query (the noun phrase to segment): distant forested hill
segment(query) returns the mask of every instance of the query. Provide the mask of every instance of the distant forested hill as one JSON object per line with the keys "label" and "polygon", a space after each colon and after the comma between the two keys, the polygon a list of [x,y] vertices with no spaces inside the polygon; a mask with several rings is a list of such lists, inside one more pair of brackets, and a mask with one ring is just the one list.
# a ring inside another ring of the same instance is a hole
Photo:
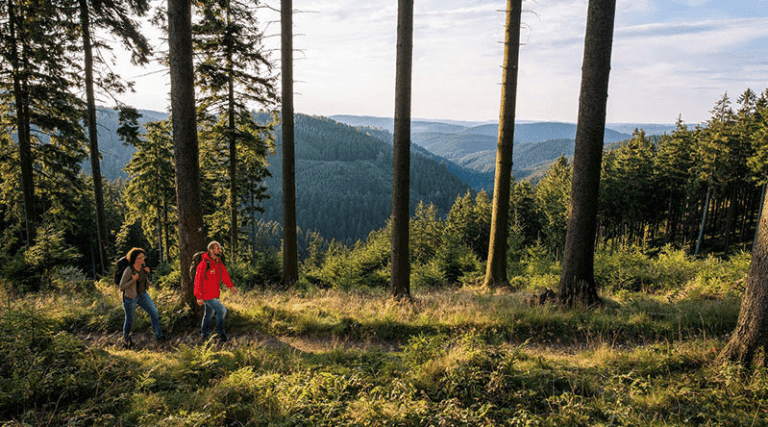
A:
{"label": "distant forested hill", "polygon": [[[446,163],[453,173],[477,190],[483,189],[491,191],[494,179],[498,124],[490,123],[451,121],[416,120],[412,121],[411,132],[411,139],[414,145],[422,147]],[[529,179],[535,180],[561,155],[572,158],[576,131],[576,125],[571,123],[551,122],[522,122],[515,125],[512,173],[516,180]],[[644,129],[648,135],[659,135],[674,129],[676,125],[624,123],[620,124],[607,124],[603,140],[608,145],[629,139],[634,129]],[[364,116],[339,115],[330,117],[335,120],[355,126],[376,128],[379,133],[390,133],[393,127],[393,119]]]}
{"label": "distant forested hill", "polygon": [[[375,129],[359,129],[324,118],[297,115],[295,133],[297,220],[299,227],[305,230],[318,230],[327,238],[352,241],[365,238],[370,231],[382,227],[391,213],[391,181],[392,159],[391,133]],[[411,160],[411,207],[413,212],[419,201],[433,203],[442,215],[446,214],[459,194],[464,194],[471,187],[450,171],[446,161],[413,145],[413,153]],[[118,116],[116,110],[100,109],[98,114],[99,126],[99,147],[102,154],[101,170],[108,180],[127,177],[123,169],[135,151],[133,147],[124,145],[117,136]],[[266,212],[262,218],[282,223],[282,137],[279,126],[276,135],[278,147],[275,155],[269,157],[271,176],[266,182],[271,198],[265,202]],[[166,119],[168,114],[152,111],[142,111],[141,123]],[[90,161],[85,161],[82,168],[90,173]]]}
{"label": "distant forested hill", "polygon": [[[103,175],[110,181],[120,178],[127,178],[127,174],[122,170],[130,160],[135,150],[132,146],[124,145],[117,135],[117,130],[119,126],[118,112],[112,109],[102,107],[97,110],[98,134],[98,138],[99,150],[102,156],[100,167]],[[146,122],[164,120],[168,117],[167,113],[145,110],[141,110],[142,118],[139,120],[142,125]],[[90,160],[88,159],[82,163],[83,170],[89,173],[91,172]]]}
{"label": "distant forested hill", "polygon": [[[353,241],[365,238],[370,231],[384,226],[391,213],[392,146],[368,133],[326,118],[308,116],[299,114],[296,118],[295,133],[297,223],[303,230],[318,230],[327,238]],[[446,165],[413,151],[411,158],[411,211],[415,211],[418,202],[433,203],[441,216],[446,214],[458,195],[466,193],[469,189],[468,185],[449,171]],[[266,181],[271,198],[264,203],[266,220],[282,222],[282,134],[278,128],[276,136],[278,146],[275,155],[269,157],[270,169],[273,176]]]}

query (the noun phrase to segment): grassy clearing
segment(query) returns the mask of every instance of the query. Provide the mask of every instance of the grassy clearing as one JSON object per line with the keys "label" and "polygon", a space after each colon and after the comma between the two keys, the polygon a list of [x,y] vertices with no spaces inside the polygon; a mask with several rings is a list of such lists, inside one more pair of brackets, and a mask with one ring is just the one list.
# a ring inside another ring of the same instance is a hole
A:
{"label": "grassy clearing", "polygon": [[[529,297],[545,279],[533,271],[515,281],[527,285],[516,291],[483,292],[477,289],[414,289],[415,304],[394,303],[383,290],[348,291],[310,287],[288,292],[252,290],[224,297],[231,314],[227,322],[234,341],[221,346],[194,341],[198,321],[190,317],[170,290],[152,290],[164,326],[174,337],[169,345],[146,345],[127,351],[115,345],[123,320],[115,289],[103,282],[90,291],[69,291],[13,297],[7,292],[0,297],[0,421],[7,425],[112,425],[191,426],[197,425],[310,426],[524,426],[699,425],[716,426],[768,425],[768,371],[760,368],[748,372],[734,366],[712,364],[735,324],[748,257],[734,257],[730,261],[694,260],[671,253],[657,257],[600,258],[598,273],[606,306],[589,312],[528,305]],[[135,327],[141,335],[150,335],[149,321],[140,311]]]}

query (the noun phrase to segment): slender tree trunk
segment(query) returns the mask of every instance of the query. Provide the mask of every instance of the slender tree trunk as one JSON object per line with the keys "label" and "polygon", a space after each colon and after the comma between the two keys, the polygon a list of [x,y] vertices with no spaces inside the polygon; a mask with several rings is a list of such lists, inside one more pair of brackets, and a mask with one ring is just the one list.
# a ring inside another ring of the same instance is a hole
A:
{"label": "slender tree trunk", "polygon": [[499,128],[497,148],[495,177],[489,250],[484,286],[491,288],[508,284],[507,277],[507,242],[509,230],[509,207],[514,134],[516,99],[517,79],[519,59],[519,46],[522,5],[522,0],[507,0],[507,8],[504,63]]}
{"label": "slender tree trunk", "polygon": [[19,24],[23,12],[17,13],[15,1],[8,1],[10,46],[11,50],[11,61],[13,80],[13,86],[16,115],[17,133],[19,145],[19,155],[24,206],[24,215],[26,234],[26,247],[34,246],[35,236],[35,228],[37,224],[37,214],[35,202],[35,195],[33,171],[33,159],[31,147],[31,139],[30,120],[28,106],[28,93],[22,81],[27,79],[26,73],[25,60],[21,59],[23,52],[19,52],[17,47],[19,43]]}
{"label": "slender tree trunk", "polygon": [[758,364],[765,366],[768,361],[768,213],[764,199],[755,246],[752,252],[752,258],[746,282],[746,287],[736,327],[728,343],[719,356],[719,362],[730,361],[736,362],[747,368],[759,354]]}
{"label": "slender tree trunk", "polygon": [[[234,82],[234,67],[232,54],[230,51],[227,55],[228,97],[228,127],[229,155],[230,161],[229,166],[230,188],[230,219],[231,223],[230,232],[230,253],[232,262],[237,261],[239,241],[238,204],[239,196],[237,169],[238,160],[237,155],[236,122]],[[231,10],[229,4],[227,4],[227,14],[226,21],[228,25],[231,24],[230,14]]]}
{"label": "slender tree trunk", "polygon": [[85,68],[85,78],[86,106],[87,110],[86,121],[89,132],[90,155],[94,193],[96,220],[98,240],[98,248],[100,263],[100,274],[105,274],[107,261],[106,249],[107,245],[107,234],[104,210],[104,206],[102,180],[100,168],[100,155],[98,147],[98,136],[94,87],[92,47],[91,42],[89,8],[87,0],[79,0],[81,28],[83,41]]}
{"label": "slender tree trunk", "polygon": [[715,203],[712,204],[712,209],[711,218],[714,220],[710,222],[710,227],[711,238],[713,242],[717,237],[718,231],[724,229],[723,223],[724,221],[723,216],[724,206],[726,202],[727,196],[725,191],[722,191],[723,195],[718,198],[714,198]]}
{"label": "slender tree trunk", "polygon": [[205,233],[203,227],[202,195],[201,190],[198,139],[196,121],[194,79],[191,28],[191,5],[189,0],[168,0],[169,48],[169,59],[171,83],[171,102],[174,150],[176,162],[176,184],[178,211],[179,241],[181,268],[181,289],[184,300],[190,309],[197,312],[201,311],[196,303],[193,278],[189,277],[184,267],[189,265],[195,252],[205,248]]}
{"label": "slender tree trunk", "polygon": [[755,192],[753,188],[743,188],[740,192],[741,196],[740,199],[741,215],[739,220],[738,233],[739,237],[738,239],[742,245],[742,250],[744,250],[744,245],[747,239],[747,227],[750,220]]}
{"label": "slender tree trunk", "polygon": [[665,244],[669,244],[674,243],[675,237],[675,233],[677,225],[676,220],[676,211],[675,206],[673,202],[675,198],[671,197],[668,200],[668,207],[665,225]]}
{"label": "slender tree trunk", "polygon": [[163,218],[161,214],[162,210],[162,206],[161,202],[156,202],[155,206],[157,213],[156,225],[157,241],[158,255],[161,261],[163,258]]}
{"label": "slender tree trunk", "polygon": [[165,243],[164,248],[165,248],[164,259],[165,262],[170,262],[170,248],[169,250],[170,242],[169,230],[168,209],[168,203],[166,199],[163,199],[163,209],[164,239]]}
{"label": "slender tree trunk", "polygon": [[733,230],[733,226],[735,219],[738,202],[737,188],[733,187],[730,192],[729,196],[725,203],[727,203],[727,208],[725,214],[725,224],[723,234],[723,250],[726,257],[730,247]]}
{"label": "slender tree trunk", "polygon": [[562,304],[570,307],[578,303],[589,307],[602,302],[597,294],[594,276],[594,244],[596,231],[597,207],[606,115],[606,109],[616,0],[589,0],[577,128],[573,166],[572,188],[563,265],[558,296]]}
{"label": "slender tree trunk", "polygon": [[752,251],[754,254],[758,240],[759,235],[760,227],[759,221],[761,220],[763,213],[765,209],[766,197],[766,193],[768,189],[768,183],[764,183],[762,187],[759,209],[758,218],[758,223],[756,226],[752,247]]}
{"label": "slender tree trunk", "polygon": [[709,185],[707,191],[704,204],[702,211],[702,218],[697,241],[696,247],[694,252],[694,256],[697,256],[700,252],[704,237],[705,226],[707,221],[707,215],[709,208],[712,191],[711,185]]}
{"label": "slender tree trunk", "polygon": [[228,95],[229,99],[228,113],[229,141],[229,150],[230,162],[229,166],[230,184],[230,218],[231,222],[230,235],[230,251],[232,262],[237,261],[239,228],[238,219],[238,188],[237,165],[238,161],[237,154],[237,141],[235,137],[236,125],[235,127],[234,84],[234,78],[232,75],[232,69],[230,66],[229,81],[229,91]]}
{"label": "slender tree trunk", "polygon": [[295,166],[294,139],[293,75],[292,45],[292,0],[281,0],[281,33],[282,91],[282,126],[283,160],[282,170],[283,200],[283,265],[282,284],[289,287],[298,280],[297,225],[296,220]]}
{"label": "slender tree trunk", "polygon": [[410,144],[411,100],[413,33],[413,0],[398,0],[398,9],[395,107],[394,126],[392,194],[391,295],[396,299],[410,299],[409,221]]}

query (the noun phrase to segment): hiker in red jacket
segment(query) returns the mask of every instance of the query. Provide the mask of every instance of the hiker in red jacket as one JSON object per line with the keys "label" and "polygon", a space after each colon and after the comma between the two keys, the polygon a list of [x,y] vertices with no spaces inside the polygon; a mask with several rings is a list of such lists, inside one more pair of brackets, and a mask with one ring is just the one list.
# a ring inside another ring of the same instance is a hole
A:
{"label": "hiker in red jacket", "polygon": [[216,241],[211,241],[207,247],[208,252],[202,255],[202,261],[197,265],[194,283],[194,292],[198,305],[205,307],[201,328],[203,339],[207,340],[210,336],[211,330],[211,319],[215,313],[216,319],[216,328],[217,338],[222,342],[227,341],[224,325],[227,310],[219,300],[220,292],[220,286],[222,282],[236,295],[237,290],[232,283],[225,266],[221,260],[222,246]]}

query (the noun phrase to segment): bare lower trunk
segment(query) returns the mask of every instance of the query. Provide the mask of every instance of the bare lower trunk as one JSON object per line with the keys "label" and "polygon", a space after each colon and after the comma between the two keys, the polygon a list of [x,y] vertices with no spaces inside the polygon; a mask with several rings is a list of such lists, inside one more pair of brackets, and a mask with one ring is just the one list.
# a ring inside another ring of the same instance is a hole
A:
{"label": "bare lower trunk", "polygon": [[11,49],[11,64],[13,71],[13,88],[16,113],[17,133],[19,145],[19,155],[21,178],[21,183],[24,205],[24,215],[26,234],[26,247],[34,246],[35,236],[35,228],[37,224],[37,211],[35,203],[35,195],[30,121],[27,91],[26,85],[22,80],[24,64],[24,52],[18,50],[18,25],[22,20],[23,11],[17,11],[15,2],[8,2],[8,24],[10,36],[9,45]]}
{"label": "bare lower trunk", "polygon": [[558,299],[566,306],[580,305],[591,306],[602,302],[597,294],[594,276],[594,254],[597,218],[597,209],[606,114],[606,106],[615,10],[615,0],[589,0],[579,105],[579,111],[575,144],[571,197],[563,262]]}
{"label": "bare lower trunk", "polygon": [[413,39],[413,0],[399,0],[398,7],[397,49],[396,60],[396,89],[393,154],[392,199],[391,295],[396,299],[410,299],[409,224],[410,135],[411,82]]}
{"label": "bare lower trunk", "polygon": [[494,287],[507,284],[507,243],[509,227],[509,208],[514,132],[520,28],[522,5],[522,0],[507,0],[507,13],[504,64],[499,132],[498,137],[493,201],[489,250],[486,273],[484,283],[485,287]]}
{"label": "bare lower trunk", "polygon": [[293,284],[298,278],[297,228],[296,215],[294,132],[292,45],[292,0],[281,0],[281,30],[282,82],[282,156],[283,214],[283,268],[282,283],[286,286]]}
{"label": "bare lower trunk", "polygon": [[758,365],[766,366],[768,350],[768,212],[763,201],[762,213],[758,227],[758,233],[747,278],[745,291],[736,327],[729,342],[719,356],[719,362],[732,361],[745,367],[749,366],[759,353]]}
{"label": "bare lower trunk", "polygon": [[106,248],[107,244],[107,235],[104,208],[102,180],[100,168],[100,155],[98,145],[98,137],[94,88],[92,48],[90,36],[90,29],[89,8],[86,0],[79,0],[85,65],[85,82],[87,115],[86,120],[89,133],[89,143],[95,206],[98,241],[98,252],[100,263],[99,272],[104,275],[107,262]]}
{"label": "bare lower trunk", "polygon": [[203,227],[202,194],[201,192],[198,139],[197,135],[191,29],[191,6],[188,0],[168,0],[169,58],[171,84],[171,100],[174,152],[176,163],[176,182],[178,213],[180,261],[182,266],[181,289],[185,303],[195,312],[202,311],[196,303],[193,278],[189,277],[184,266],[190,265],[194,253],[205,248],[205,233]]}

